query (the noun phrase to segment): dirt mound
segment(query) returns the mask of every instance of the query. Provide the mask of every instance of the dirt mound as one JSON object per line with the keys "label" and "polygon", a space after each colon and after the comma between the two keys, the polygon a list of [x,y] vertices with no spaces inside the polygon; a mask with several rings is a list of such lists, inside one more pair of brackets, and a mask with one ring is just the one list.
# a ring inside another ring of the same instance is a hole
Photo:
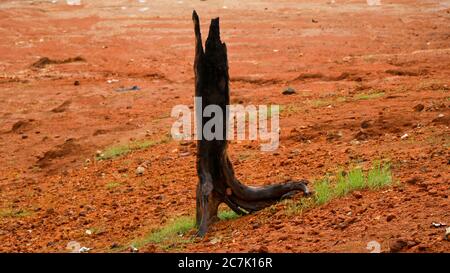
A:
{"label": "dirt mound", "polygon": [[62,103],[62,104],[55,108],[50,111],[54,113],[59,113],[64,112],[68,109],[72,102],[71,100],[67,100]]}
{"label": "dirt mound", "polygon": [[341,81],[347,79],[349,79],[358,81],[361,79],[358,77],[352,76],[350,73],[346,72],[342,72],[342,73],[336,76],[328,76],[321,73],[303,73],[292,80],[295,81],[300,81],[312,79],[319,79],[325,81]]}
{"label": "dirt mound", "polygon": [[18,121],[13,124],[11,130],[8,132],[19,134],[21,134],[30,130],[36,126],[33,123],[36,121],[33,119],[29,119],[27,120],[22,120]]}
{"label": "dirt mound", "polygon": [[77,62],[87,62],[85,61],[87,60],[80,56],[76,56],[76,57],[64,59],[65,60],[59,60],[51,59],[47,57],[42,57],[37,61],[31,65],[31,67],[36,68],[43,68],[48,65],[55,64],[63,64]]}
{"label": "dirt mound", "polygon": [[62,144],[58,145],[53,149],[49,151],[45,152],[43,156],[39,158],[36,164],[38,167],[43,168],[47,167],[51,164],[53,159],[64,157],[78,152],[81,148],[81,145],[77,144],[75,139],[68,139]]}
{"label": "dirt mound", "polygon": [[394,69],[390,69],[385,71],[388,75],[389,74],[397,76],[417,76],[424,75],[428,74],[428,71],[424,69],[416,71],[404,70]]}

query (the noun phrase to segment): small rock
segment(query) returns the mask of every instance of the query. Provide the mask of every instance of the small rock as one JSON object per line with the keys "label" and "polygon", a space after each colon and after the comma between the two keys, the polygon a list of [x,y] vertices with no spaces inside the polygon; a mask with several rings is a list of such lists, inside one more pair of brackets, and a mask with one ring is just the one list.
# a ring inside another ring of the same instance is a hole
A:
{"label": "small rock", "polygon": [[86,253],[90,251],[92,249],[87,247],[82,247],[79,249],[79,253]]}
{"label": "small rock", "polygon": [[369,127],[370,127],[370,121],[368,120],[364,120],[363,122],[362,120],[361,126],[360,124],[361,128],[365,129]]}
{"label": "small rock", "polygon": [[402,139],[402,140],[407,138],[410,136],[406,133],[399,138]]}
{"label": "small rock", "polygon": [[418,104],[412,108],[417,112],[421,112],[424,108],[424,105],[422,104]]}
{"label": "small rock", "polygon": [[73,86],[79,86],[80,84],[81,83],[77,80],[76,81],[75,80],[73,84],[75,85]]}
{"label": "small rock", "polygon": [[446,229],[444,237],[447,241],[450,241],[450,227],[446,228]]}
{"label": "small rock", "polygon": [[138,166],[136,170],[136,175],[143,175],[145,172],[145,168],[141,166]]}
{"label": "small rock", "polygon": [[289,87],[284,90],[282,92],[283,95],[291,95],[296,93],[296,90],[291,87]]}
{"label": "small rock", "polygon": [[353,191],[352,194],[356,199],[361,199],[363,197],[361,193],[358,191]]}
{"label": "small rock", "polygon": [[406,183],[413,185],[417,184],[417,183],[421,182],[421,178],[416,176],[411,178],[407,180],[406,179]]}
{"label": "small rock", "polygon": [[390,251],[393,252],[398,252],[405,248],[408,244],[403,240],[399,239],[397,240],[396,240],[390,244]]}
{"label": "small rock", "polygon": [[437,228],[446,226],[446,224],[441,222],[432,222],[431,226]]}
{"label": "small rock", "polygon": [[389,222],[392,221],[395,217],[396,219],[396,216],[391,214],[389,215],[388,215],[386,219],[388,223]]}

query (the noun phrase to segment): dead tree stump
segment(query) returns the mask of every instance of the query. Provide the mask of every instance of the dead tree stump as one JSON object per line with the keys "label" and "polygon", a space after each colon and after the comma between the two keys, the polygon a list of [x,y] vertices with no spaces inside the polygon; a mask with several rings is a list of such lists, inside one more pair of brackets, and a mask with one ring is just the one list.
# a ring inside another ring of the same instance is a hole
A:
{"label": "dead tree stump", "polygon": [[[208,105],[218,105],[222,110],[223,116],[222,131],[225,135],[222,140],[215,139],[207,141],[203,135],[197,142],[197,172],[199,179],[196,195],[196,223],[199,236],[204,236],[208,229],[209,225],[218,219],[217,215],[218,207],[221,203],[225,203],[235,212],[241,215],[260,210],[275,203],[284,197],[289,196],[298,191],[302,191],[308,195],[307,180],[295,181],[290,181],[286,183],[270,185],[262,187],[252,187],[242,184],[235,176],[232,164],[227,154],[227,142],[226,138],[228,113],[226,107],[230,102],[227,52],[226,43],[222,43],[220,37],[219,18],[212,19],[204,51],[201,36],[199,18],[195,10],[192,16],[195,34],[195,59],[194,63],[195,81],[195,96],[202,98],[202,106],[196,105],[196,115],[204,110]],[[201,131],[210,118],[201,115],[201,119],[196,119],[196,129]]]}

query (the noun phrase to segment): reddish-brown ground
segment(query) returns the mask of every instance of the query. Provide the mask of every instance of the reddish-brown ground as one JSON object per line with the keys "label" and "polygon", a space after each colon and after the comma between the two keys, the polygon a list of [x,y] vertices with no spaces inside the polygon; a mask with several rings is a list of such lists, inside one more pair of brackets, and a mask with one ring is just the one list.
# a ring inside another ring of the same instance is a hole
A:
{"label": "reddish-brown ground", "polygon": [[[171,140],[111,160],[95,161],[95,154],[106,147],[144,139],[156,141],[166,139],[174,119],[169,115],[173,106],[179,104],[193,105],[193,35],[191,12],[194,7],[200,15],[205,37],[210,18],[221,16],[222,39],[228,45],[232,101],[247,104],[282,104],[280,148],[274,153],[260,153],[259,142],[232,141],[229,150],[238,177],[249,185],[261,185],[296,178],[318,179],[327,173],[358,164],[368,169],[374,160],[390,160],[397,185],[378,191],[363,191],[360,199],[351,195],[300,214],[290,215],[282,204],[255,214],[215,224],[205,239],[184,245],[184,250],[200,252],[253,251],[288,252],[367,252],[367,242],[378,241],[382,251],[389,251],[400,240],[408,243],[400,250],[410,252],[450,252],[450,242],[444,239],[444,228],[431,227],[432,222],[450,223],[449,181],[450,53],[450,1],[381,0],[382,6],[368,6],[364,0],[308,1],[232,1],[146,1],[107,0],[70,7],[62,1],[0,1],[0,177],[0,252],[65,252],[68,241],[76,241],[98,252],[112,251],[111,246],[125,246],[176,217],[194,214],[196,177],[195,164],[195,143],[181,143]],[[61,60],[81,56],[85,61],[31,67],[40,57]],[[140,86],[140,91],[116,92],[117,87]],[[288,86],[295,87],[297,94],[286,96],[280,92]],[[141,164],[148,166],[143,176],[137,176],[134,169]],[[139,251],[164,251],[155,245],[147,245]],[[95,230],[95,234],[86,234],[87,229]],[[424,110],[414,109],[420,103]]]}

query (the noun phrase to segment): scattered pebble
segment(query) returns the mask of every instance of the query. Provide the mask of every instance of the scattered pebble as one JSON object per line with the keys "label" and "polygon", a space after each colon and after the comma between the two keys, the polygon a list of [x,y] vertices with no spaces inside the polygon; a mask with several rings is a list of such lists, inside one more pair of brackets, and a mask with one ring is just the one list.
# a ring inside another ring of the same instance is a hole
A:
{"label": "scattered pebble", "polygon": [[426,107],[422,104],[418,104],[412,108],[417,112],[420,112]]}
{"label": "scattered pebble", "polygon": [[283,96],[284,95],[291,95],[296,93],[296,90],[294,88],[290,87],[287,88],[282,91]]}
{"label": "scattered pebble", "polygon": [[119,80],[115,79],[110,79],[108,80],[107,81],[108,84],[119,82]]}
{"label": "scattered pebble", "polygon": [[361,128],[365,129],[369,127],[370,127],[370,121],[368,120],[364,120],[363,122],[362,120],[360,127],[361,125]]}
{"label": "scattered pebble", "polygon": [[450,241],[450,227],[446,228],[446,229],[444,238],[448,241]]}
{"label": "scattered pebble", "polygon": [[79,253],[86,253],[90,251],[91,249],[92,248],[82,247],[79,249]]}
{"label": "scattered pebble", "polygon": [[408,138],[409,136],[406,132],[405,134],[401,136],[401,138],[402,140]]}
{"label": "scattered pebble", "polygon": [[432,222],[431,226],[432,224],[432,228],[433,227],[437,228],[446,226],[446,223],[438,222]]}
{"label": "scattered pebble", "polygon": [[356,199],[361,199],[363,197],[361,193],[358,191],[353,191],[352,194]]}
{"label": "scattered pebble", "polygon": [[386,221],[389,222],[396,218],[396,216],[392,214],[391,214],[387,216]]}
{"label": "scattered pebble", "polygon": [[145,172],[145,168],[142,166],[138,166],[136,170],[136,175],[143,175]]}

